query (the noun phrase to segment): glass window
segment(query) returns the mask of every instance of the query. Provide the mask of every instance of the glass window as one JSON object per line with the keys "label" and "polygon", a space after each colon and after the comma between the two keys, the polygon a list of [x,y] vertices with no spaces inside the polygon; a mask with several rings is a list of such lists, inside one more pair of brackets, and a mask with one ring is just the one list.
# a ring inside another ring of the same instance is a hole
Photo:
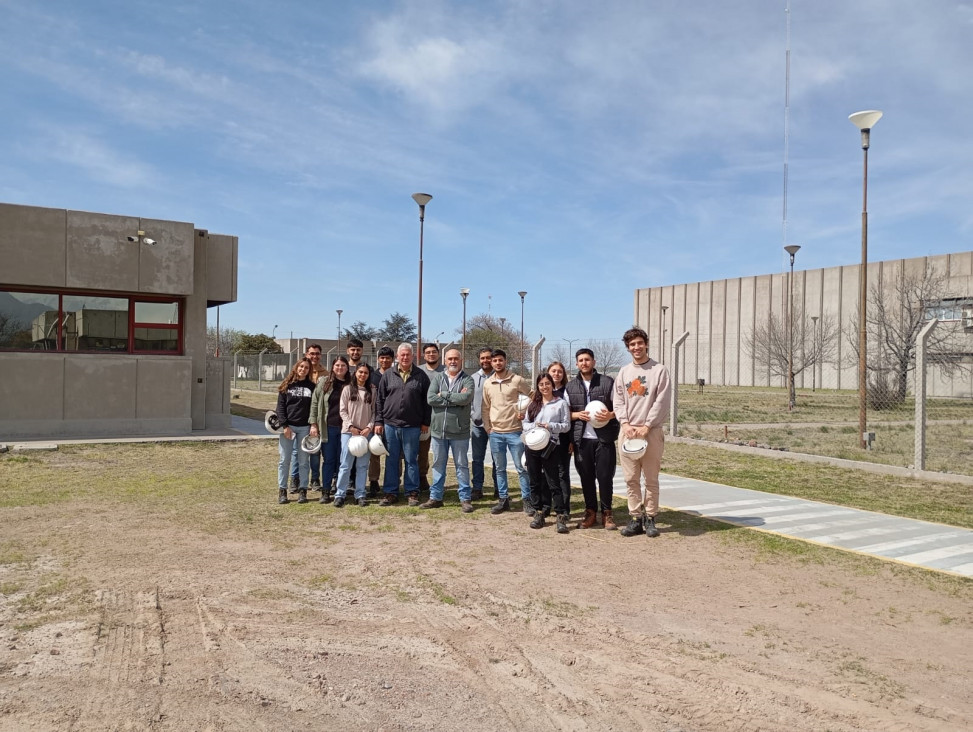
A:
{"label": "glass window", "polygon": [[0,350],[57,350],[58,303],[58,295],[54,294],[11,292],[2,291],[0,295]]}
{"label": "glass window", "polygon": [[179,309],[178,302],[147,302],[137,301],[135,304],[135,323],[143,323],[177,325],[179,324]]}
{"label": "glass window", "polygon": [[129,302],[128,298],[93,297],[77,295],[64,295],[62,307],[64,324],[62,328],[62,346],[64,350],[112,352],[113,351],[128,352],[128,320]]}
{"label": "glass window", "polygon": [[136,326],[134,330],[134,351],[141,351],[179,352],[178,328],[147,328]]}

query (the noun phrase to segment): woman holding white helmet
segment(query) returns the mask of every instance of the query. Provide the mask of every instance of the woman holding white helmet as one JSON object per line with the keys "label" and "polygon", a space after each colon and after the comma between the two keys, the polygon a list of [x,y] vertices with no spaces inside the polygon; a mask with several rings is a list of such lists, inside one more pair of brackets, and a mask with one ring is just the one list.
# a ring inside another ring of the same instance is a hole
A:
{"label": "woman holding white helmet", "polygon": [[554,394],[554,380],[548,373],[542,373],[537,379],[534,395],[527,409],[523,424],[526,459],[530,483],[530,497],[535,513],[530,524],[531,528],[539,529],[544,527],[546,516],[550,514],[553,503],[558,533],[568,533],[569,505],[565,504],[562,491],[550,489],[558,486],[558,443],[570,428],[570,414],[567,402]]}
{"label": "woman holding white helmet", "polygon": [[[368,442],[373,426],[375,388],[370,382],[370,368],[364,363],[356,368],[353,381],[343,388],[340,395],[339,410],[342,422],[341,435],[341,453],[334,506],[340,509],[345,503],[351,470],[355,465],[355,499],[358,506],[367,506],[366,493],[366,478],[369,459]],[[325,503],[326,499],[322,496],[321,502]]]}
{"label": "woman holding white helmet", "polygon": [[342,388],[350,383],[348,360],[344,355],[338,355],[335,360],[327,377],[319,377],[312,399],[310,420],[310,434],[321,437],[322,443],[321,451],[323,460],[322,475],[321,503],[327,503],[333,479],[337,473],[340,454],[342,421],[339,410],[339,402]]}
{"label": "woman holding white helmet", "polygon": [[[308,359],[301,359],[279,386],[276,413],[279,425],[283,428],[279,440],[278,485],[278,504],[288,504],[287,486],[294,449],[308,434],[309,429],[308,424],[314,385],[310,378],[312,365]],[[298,503],[307,503],[307,497],[309,462],[309,454],[298,448],[299,487],[298,492]]]}

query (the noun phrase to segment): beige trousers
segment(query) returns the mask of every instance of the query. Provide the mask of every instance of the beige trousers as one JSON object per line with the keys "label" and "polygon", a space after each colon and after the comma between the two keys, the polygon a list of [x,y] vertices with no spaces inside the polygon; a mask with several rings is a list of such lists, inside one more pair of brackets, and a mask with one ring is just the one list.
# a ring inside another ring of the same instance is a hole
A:
{"label": "beige trousers", "polygon": [[[639,458],[635,459],[628,457],[619,449],[619,458],[627,490],[628,509],[631,517],[640,517],[644,514],[654,518],[659,510],[659,475],[664,447],[663,427],[656,427],[649,431],[647,439],[648,445],[644,454]],[[644,495],[641,481],[644,475]]]}

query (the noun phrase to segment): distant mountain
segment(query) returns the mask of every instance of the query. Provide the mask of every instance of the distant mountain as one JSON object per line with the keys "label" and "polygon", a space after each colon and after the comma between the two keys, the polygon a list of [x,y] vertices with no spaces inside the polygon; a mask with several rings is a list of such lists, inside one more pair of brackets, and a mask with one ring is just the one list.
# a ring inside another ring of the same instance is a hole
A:
{"label": "distant mountain", "polygon": [[8,317],[12,321],[19,321],[24,329],[29,328],[32,321],[39,315],[51,309],[53,309],[39,303],[35,303],[23,302],[7,292],[0,292],[0,314]]}

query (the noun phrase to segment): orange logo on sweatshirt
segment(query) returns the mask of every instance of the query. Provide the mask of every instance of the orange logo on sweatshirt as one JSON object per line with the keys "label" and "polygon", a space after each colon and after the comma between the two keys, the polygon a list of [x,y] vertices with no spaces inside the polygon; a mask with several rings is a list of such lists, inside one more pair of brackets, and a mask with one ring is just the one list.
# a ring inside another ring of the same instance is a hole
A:
{"label": "orange logo on sweatshirt", "polygon": [[640,376],[627,384],[626,389],[629,396],[644,396],[647,394],[647,390],[645,386],[645,377]]}

